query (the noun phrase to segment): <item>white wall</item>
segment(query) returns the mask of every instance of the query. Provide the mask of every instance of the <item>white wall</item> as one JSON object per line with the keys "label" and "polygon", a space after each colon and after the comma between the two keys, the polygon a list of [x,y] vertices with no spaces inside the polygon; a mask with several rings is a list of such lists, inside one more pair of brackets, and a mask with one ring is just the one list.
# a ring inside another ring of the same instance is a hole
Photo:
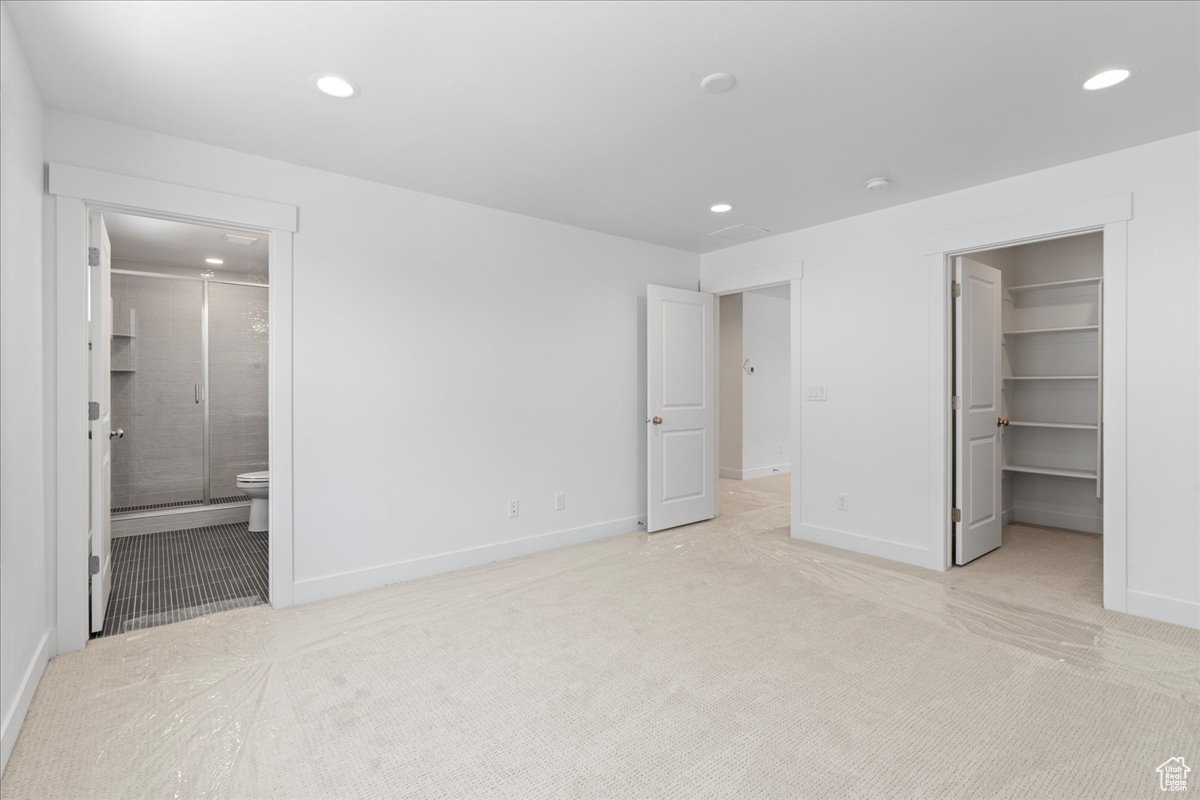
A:
{"label": "white wall", "polygon": [[743,294],[738,293],[719,296],[719,372],[720,376],[719,395],[719,461],[721,478],[742,479],[743,447],[743,380],[742,364],[743,360],[742,325]]}
{"label": "white wall", "polygon": [[788,290],[786,286],[743,293],[742,334],[743,359],[749,359],[754,369],[753,374],[743,374],[742,468],[745,478],[760,477],[775,471],[787,471],[790,467],[790,304]]}
{"label": "white wall", "polygon": [[[1200,627],[1200,339],[1200,134],[1194,133],[1018,177],[718,251],[702,257],[702,285],[730,287],[733,275],[785,274],[779,266],[803,260],[799,313],[801,346],[792,355],[804,384],[827,385],[828,402],[803,404],[803,452],[797,454],[804,486],[793,486],[793,532],[875,554],[926,565],[944,531],[943,520],[933,516],[930,463],[942,455],[932,451],[931,410],[945,399],[934,396],[936,362],[929,354],[942,335],[936,321],[939,298],[931,293],[925,253],[934,234],[979,222],[1132,192],[1134,216],[1128,226],[1128,545],[1128,606],[1131,611]],[[850,511],[837,511],[836,497],[850,494]]]}
{"label": "white wall", "polygon": [[0,443],[0,715],[0,771],[6,763],[53,642],[47,529],[45,510],[45,438],[43,385],[42,254],[42,101],[11,23],[7,7],[0,4]]}
{"label": "white wall", "polygon": [[[301,224],[294,242],[295,597],[301,601],[635,528],[645,509],[644,284],[695,287],[698,256],[54,111],[47,111],[46,156],[48,160],[297,205]],[[509,498],[521,500],[520,518],[505,518]],[[566,511],[553,511],[556,492],[566,492]]]}

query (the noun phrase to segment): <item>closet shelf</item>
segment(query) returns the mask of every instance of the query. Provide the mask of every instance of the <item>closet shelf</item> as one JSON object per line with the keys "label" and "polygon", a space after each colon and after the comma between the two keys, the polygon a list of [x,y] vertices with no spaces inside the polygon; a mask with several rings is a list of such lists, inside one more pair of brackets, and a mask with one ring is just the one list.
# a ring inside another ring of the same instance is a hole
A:
{"label": "closet shelf", "polygon": [[1095,480],[1099,477],[1096,471],[1062,469],[1036,466],[1010,465],[1003,465],[1002,471],[1083,479]]}
{"label": "closet shelf", "polygon": [[111,335],[115,338],[136,338],[136,334],[132,333],[114,332]]}
{"label": "closet shelf", "polygon": [[1009,426],[1016,427],[1047,428],[1095,431],[1099,429],[1097,424],[1081,423],[1059,423],[1028,421],[1017,421],[1013,420],[1008,423]]}
{"label": "closet shelf", "polygon": [[1099,380],[1099,375],[1078,375],[1074,376],[1066,375],[1055,375],[1053,376],[1007,376],[1002,379],[1006,381],[1047,381],[1070,380]]}
{"label": "closet shelf", "polygon": [[1098,331],[1099,325],[1087,325],[1085,326],[1073,326],[1044,328],[1003,331],[1004,336],[1055,333]]}
{"label": "closet shelf", "polygon": [[109,372],[116,373],[132,373],[136,371],[134,368],[111,368]]}
{"label": "closet shelf", "polygon": [[1093,284],[1097,285],[1101,283],[1102,279],[1101,277],[1086,278],[1035,284],[1031,284],[1008,287],[1007,291],[1012,292],[1019,292],[1060,288],[1075,286],[1084,286]]}

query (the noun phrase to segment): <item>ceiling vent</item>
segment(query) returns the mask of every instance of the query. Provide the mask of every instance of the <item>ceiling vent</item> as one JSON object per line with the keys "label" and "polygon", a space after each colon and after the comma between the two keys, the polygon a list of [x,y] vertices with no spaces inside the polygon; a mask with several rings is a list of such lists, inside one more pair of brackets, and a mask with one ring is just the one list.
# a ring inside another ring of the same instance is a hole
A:
{"label": "ceiling vent", "polygon": [[765,237],[771,234],[768,230],[743,224],[738,224],[705,234],[707,239],[728,245],[741,243]]}

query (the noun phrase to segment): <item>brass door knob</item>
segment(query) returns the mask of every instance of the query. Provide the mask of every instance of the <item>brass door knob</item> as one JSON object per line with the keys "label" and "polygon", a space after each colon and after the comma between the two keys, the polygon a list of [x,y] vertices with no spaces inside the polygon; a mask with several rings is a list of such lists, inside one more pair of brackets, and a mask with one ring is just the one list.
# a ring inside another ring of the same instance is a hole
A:
{"label": "brass door knob", "polygon": [[653,416],[651,422],[655,425],[661,425],[663,422],[663,418],[659,416]]}
{"label": "brass door knob", "polygon": [[997,422],[997,426],[1009,426],[1010,422],[1010,418],[1006,417],[998,417]]}

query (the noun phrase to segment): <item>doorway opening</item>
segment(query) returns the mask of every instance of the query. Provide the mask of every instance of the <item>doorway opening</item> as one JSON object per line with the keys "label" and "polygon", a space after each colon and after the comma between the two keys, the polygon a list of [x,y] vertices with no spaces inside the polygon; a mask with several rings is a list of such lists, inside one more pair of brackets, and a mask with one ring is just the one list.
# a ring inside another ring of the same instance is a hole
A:
{"label": "doorway opening", "polygon": [[1104,232],[1095,231],[958,255],[953,259],[952,360],[953,565],[979,564],[985,570],[1009,560],[1037,561],[1063,579],[1063,584],[1101,605],[1103,572],[1104,431],[1103,422],[1103,326]]}
{"label": "doorway opening", "polygon": [[93,636],[119,634],[269,600],[269,275],[267,234],[93,208],[89,213],[92,262],[89,309],[91,395],[98,424],[91,435],[92,557],[90,628]]}

